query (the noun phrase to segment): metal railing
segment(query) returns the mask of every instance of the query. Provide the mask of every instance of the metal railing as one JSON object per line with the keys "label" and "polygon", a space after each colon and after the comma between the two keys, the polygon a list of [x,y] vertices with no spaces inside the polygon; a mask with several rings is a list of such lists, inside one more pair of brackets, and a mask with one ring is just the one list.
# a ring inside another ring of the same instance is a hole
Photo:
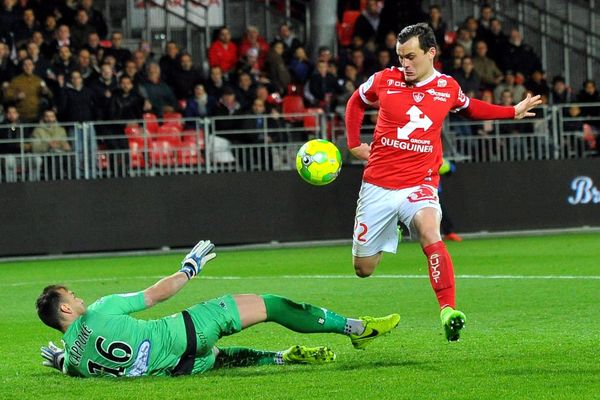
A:
{"label": "metal railing", "polygon": [[[351,158],[347,150],[343,119],[338,115],[315,111],[307,113],[247,115],[193,119],[176,118],[89,122],[78,124],[60,124],[67,134],[63,142],[69,145],[60,148],[50,145],[50,140],[31,137],[33,131],[41,125],[1,125],[0,130],[13,129],[12,139],[0,140],[0,183],[64,180],[69,179],[97,179],[188,174],[201,174],[293,170],[295,166],[295,155],[300,146],[309,138],[326,138],[336,143],[342,152],[345,163],[363,163]],[[446,121],[443,132],[445,156],[458,162],[503,162],[533,160],[554,160],[600,156],[600,103],[572,104],[539,107],[537,118],[515,121],[472,121],[453,117]],[[361,132],[363,142],[372,142],[377,112],[369,111]]]}

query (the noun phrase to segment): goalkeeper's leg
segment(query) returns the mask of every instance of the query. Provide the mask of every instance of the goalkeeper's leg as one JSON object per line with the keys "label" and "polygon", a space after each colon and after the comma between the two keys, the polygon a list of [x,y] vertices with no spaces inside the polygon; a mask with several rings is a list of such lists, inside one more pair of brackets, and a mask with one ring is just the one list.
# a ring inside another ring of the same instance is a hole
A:
{"label": "goalkeeper's leg", "polygon": [[335,353],[327,347],[310,347],[297,345],[282,351],[265,351],[242,347],[223,347],[218,349],[218,353],[215,362],[215,368],[226,368],[268,365],[303,364],[321,364],[335,361]]}

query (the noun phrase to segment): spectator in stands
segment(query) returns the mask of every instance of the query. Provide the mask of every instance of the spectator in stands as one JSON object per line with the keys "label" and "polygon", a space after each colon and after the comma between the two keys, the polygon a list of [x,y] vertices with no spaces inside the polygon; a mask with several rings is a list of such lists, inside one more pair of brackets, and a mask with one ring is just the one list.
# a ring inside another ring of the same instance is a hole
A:
{"label": "spectator in stands", "polygon": [[75,20],[75,24],[71,28],[71,38],[73,41],[74,45],[77,49],[81,49],[87,42],[90,33],[96,32],[96,28],[90,23],[88,14],[86,10],[82,8],[77,10]]}
{"label": "spectator in stands", "polygon": [[[103,64],[100,69],[100,76],[87,86],[91,92],[93,97],[93,102],[95,106],[95,117],[99,120],[111,120],[110,109],[112,95],[118,89],[118,83],[113,68],[108,64]],[[97,129],[101,129],[100,125]]]}
{"label": "spectator in stands", "polygon": [[79,71],[73,70],[70,74],[68,83],[62,80],[61,89],[58,106],[60,120],[66,122],[83,122],[94,121],[96,118],[96,106],[94,97],[92,91],[83,85],[83,80]]}
{"label": "spectator in stands", "polygon": [[[340,93],[337,96],[337,103],[336,112],[343,116],[345,113],[346,104],[351,96],[361,83],[358,79],[358,72],[356,67],[352,64],[346,64],[344,71],[343,82]],[[388,53],[385,49],[381,50],[381,52]]]}
{"label": "spectator in stands", "polygon": [[[203,118],[214,114],[215,103],[215,99],[207,94],[203,85],[197,83],[194,87],[194,93],[192,97],[187,99],[184,114],[184,118]],[[186,121],[186,129],[195,129],[196,125],[195,121]]]}
{"label": "spectator in stands", "polygon": [[266,109],[267,113],[271,113],[275,108],[276,104],[273,100],[274,100],[274,95],[278,95],[274,93],[270,93],[268,88],[265,84],[259,83],[254,86],[254,99],[259,99],[263,101]]}
{"label": "spectator in stands", "polygon": [[337,78],[328,72],[328,64],[324,61],[318,61],[315,73],[312,75],[304,89],[304,96],[311,105],[317,107],[321,107],[328,111],[332,102],[332,98],[338,90]]}
{"label": "spectator in stands", "polygon": [[[241,109],[240,103],[236,100],[234,89],[226,86],[223,90],[215,108],[214,116],[218,117],[238,115]],[[215,129],[217,134],[221,131],[233,131],[239,128],[239,120],[233,119],[217,119],[215,122]],[[229,139],[230,135],[224,135],[225,138]]]}
{"label": "spectator in stands", "polygon": [[[429,7],[428,25],[432,28],[438,45],[443,47],[445,42],[445,35],[447,31],[447,26],[446,22],[442,18],[442,14],[440,6],[436,4],[434,4]],[[394,54],[395,52],[395,43],[394,45]]]}
{"label": "spectator in stands", "polygon": [[379,30],[380,24],[380,15],[381,11],[377,0],[367,0],[365,8],[362,11],[360,15],[356,20],[354,30],[354,35],[362,38],[364,42],[375,42],[381,39],[383,36]]}
{"label": "spectator in stands", "polygon": [[58,27],[57,22],[56,15],[50,14],[44,18],[44,22],[41,31],[42,34],[46,43],[51,43],[55,38],[56,32]]}
{"label": "spectator in stands", "polygon": [[[471,16],[467,16],[464,22],[464,26],[465,28],[470,34],[471,39],[473,40],[473,45],[479,38],[477,37],[479,30],[479,26],[478,21],[475,17]],[[474,46],[472,46],[472,52],[474,52]]]}
{"label": "spectator in stands", "polygon": [[318,62],[323,61],[326,63],[328,63],[333,60],[333,55],[329,47],[325,46],[320,46],[318,49],[318,53],[317,60]]}
{"label": "spectator in stands", "polygon": [[128,76],[131,80],[134,86],[133,90],[137,92],[143,80],[140,75],[135,62],[132,60],[130,60],[125,63],[125,66],[121,73],[118,77],[120,79],[121,76]]}
{"label": "spectator in stands", "polygon": [[217,66],[210,67],[209,78],[206,83],[205,88],[208,94],[209,95],[215,98],[220,98],[223,90],[226,86],[221,69],[221,68]]}
{"label": "spectator in stands", "polygon": [[90,54],[93,59],[93,64],[98,65],[104,54],[104,49],[100,45],[100,38],[97,32],[92,32],[88,34],[86,44],[82,47],[90,52]]}
{"label": "spectator in stands", "polygon": [[304,84],[312,73],[314,67],[310,61],[303,46],[297,47],[291,60],[289,68],[292,75],[292,79],[295,83]]}
{"label": "spectator in stands", "polygon": [[265,70],[271,82],[275,86],[275,90],[280,93],[284,93],[291,81],[291,75],[285,63],[283,56],[285,50],[284,43],[280,41],[274,41],[272,44],[265,61]]}
{"label": "spectator in stands", "polygon": [[[483,4],[480,8],[480,16],[478,22],[478,26],[479,30],[490,30],[491,26],[491,21],[494,17],[494,11],[491,5],[487,4]],[[478,35],[479,37],[479,32]]]}
{"label": "spectator in stands", "polygon": [[[175,71],[180,70],[181,66],[180,57],[180,51],[179,47],[176,42],[172,41],[166,42],[165,50],[165,54],[161,57],[159,61],[159,65],[161,69],[161,77],[164,82],[173,87],[175,83]],[[191,93],[191,88],[194,85],[188,82]]]}
{"label": "spectator in stands", "polygon": [[464,56],[462,62],[461,69],[453,73],[452,75],[456,80],[459,84],[464,93],[469,97],[478,97],[479,91],[481,87],[481,80],[477,74],[474,70],[472,57],[468,56]]}
{"label": "spectator in stands", "polygon": [[69,48],[71,54],[75,51],[75,47],[73,42],[70,36],[70,29],[68,25],[61,24],[57,29],[56,34],[56,38],[50,43],[49,47],[49,51],[52,55],[47,58],[53,59],[55,55],[59,53],[60,48],[65,47]]}
{"label": "spectator in stands", "polygon": [[[489,120],[487,121],[483,121],[481,125],[477,127],[477,135],[482,136],[488,136],[494,134],[494,121]],[[490,90],[484,90],[481,96],[481,100],[492,105],[494,102],[493,92]],[[488,146],[483,146],[486,147]]]}
{"label": "spectator in stands", "polygon": [[473,39],[469,30],[465,27],[460,27],[457,32],[456,43],[462,46],[464,50],[465,55],[471,56],[473,47]]}
{"label": "spectator in stands", "polygon": [[178,68],[171,72],[172,80],[173,83],[170,85],[173,89],[175,96],[178,100],[182,100],[191,97],[193,93],[193,89],[196,84],[202,83],[203,79],[202,73],[193,64],[190,54],[186,53],[182,53],[179,59],[180,64]]}
{"label": "spectator in stands", "polygon": [[[250,113],[247,118],[241,120],[240,127],[242,134],[229,138],[238,144],[267,144],[281,141],[281,132],[277,130],[280,126],[278,115],[274,110],[271,115],[266,111],[265,104],[263,100],[257,98],[253,102]],[[239,164],[242,165],[244,170],[256,170],[260,171],[267,170],[271,170],[273,166],[271,154],[267,154],[271,148],[259,147],[253,147],[240,150]]]}
{"label": "spectator in stands", "polygon": [[115,57],[116,63],[116,71],[120,71],[123,67],[126,61],[131,58],[131,53],[129,49],[122,47],[123,37],[122,33],[118,31],[114,31],[111,36],[111,47],[104,49],[104,57],[111,56]]}
{"label": "spectator in stands", "polygon": [[132,59],[134,62],[138,71],[137,74],[142,81],[146,80],[147,79],[147,75],[146,75],[148,60],[146,55],[143,51],[139,50],[135,50],[133,54]]}
{"label": "spectator in stands", "polygon": [[[130,77],[126,75],[122,75],[119,80],[118,84],[119,88],[110,99],[108,117],[108,119],[116,121],[137,120],[141,119],[144,111],[150,111],[151,107],[138,92],[134,90],[134,84]],[[127,141],[122,139],[114,137],[103,141],[108,149],[127,149],[128,145]],[[124,135],[125,124],[117,124],[110,127],[113,130],[105,132],[113,136],[119,136]]]}
{"label": "spectator in stands", "polygon": [[547,99],[548,99],[550,94],[550,90],[547,82],[544,76],[544,72],[540,70],[534,70],[531,75],[529,80],[525,81],[525,88],[533,93],[541,95]]}
{"label": "spectator in stands", "polygon": [[93,0],[80,0],[80,7],[84,9],[87,13],[89,19],[89,23],[95,28],[95,30],[102,39],[106,38],[108,31],[107,25],[104,18],[103,14],[98,10],[93,7]]}
{"label": "spectator in stands", "polygon": [[148,62],[150,61],[154,61],[155,57],[155,56],[154,52],[153,52],[149,41],[145,40],[140,40],[137,51],[141,51],[144,55],[144,59]]}
{"label": "spectator in stands", "polygon": [[377,53],[376,62],[368,69],[364,75],[364,77],[369,77],[374,73],[381,70],[389,68],[393,65],[392,61],[390,58],[389,52],[385,49],[380,49]]}
{"label": "spectator in stands", "polygon": [[[515,102],[512,91],[508,89],[504,89],[500,94],[500,104],[504,106],[511,106],[515,105]],[[519,133],[518,126],[519,128],[519,124],[511,123],[501,123],[499,127],[499,132],[502,134],[515,134]]]}
{"label": "spectator in stands", "polygon": [[[0,161],[3,161],[4,175],[7,182],[17,182],[17,155],[21,153],[21,147],[20,143],[21,137],[24,133],[23,130],[19,128],[20,123],[18,109],[13,105],[7,105],[5,113],[5,119],[0,129],[0,154],[4,156]],[[8,143],[2,141],[10,141]]]}
{"label": "spectator in stands", "polygon": [[510,92],[513,99],[522,99],[526,91],[524,86],[515,82],[515,76],[512,70],[507,70],[505,73],[503,82],[497,85],[494,91],[494,98],[496,104],[503,104],[502,99],[502,95],[503,91],[507,90]]}
{"label": "spectator in stands", "polygon": [[476,54],[473,58],[473,66],[476,73],[481,79],[483,85],[488,89],[492,89],[502,81],[503,77],[502,73],[494,61],[487,56],[488,49],[486,41],[478,40],[475,45]]}
{"label": "spectator in stands", "polygon": [[510,30],[509,45],[507,49],[504,53],[504,60],[503,64],[505,68],[510,69],[516,72],[521,72],[525,77],[529,76],[536,70],[541,70],[541,63],[538,57],[534,52],[531,46],[524,43],[520,32],[518,29],[514,28]]}
{"label": "spectator in stands", "polygon": [[222,73],[227,75],[235,67],[238,60],[238,53],[237,46],[231,40],[231,33],[227,27],[223,27],[219,30],[218,39],[211,44],[208,52],[209,64],[212,67],[219,67]]}
{"label": "spectator in stands", "polygon": [[72,57],[71,47],[65,46],[61,46],[58,51],[58,55],[52,65],[52,69],[57,78],[61,76],[64,77],[68,77],[72,71],[77,70],[77,65],[75,61]]}
{"label": "spectator in stands", "polygon": [[24,10],[21,20],[16,23],[13,28],[14,39],[16,48],[24,44],[30,40],[34,31],[39,31],[41,27],[35,16],[34,9],[28,8]]}
{"label": "spectator in stands", "polygon": [[488,57],[495,61],[499,68],[504,72],[509,69],[504,63],[504,54],[507,50],[509,45],[507,36],[503,32],[501,22],[496,18],[492,18],[490,21],[490,29],[486,41],[488,48]]}
{"label": "spectator in stands", "polygon": [[27,44],[27,50],[28,56],[34,63],[34,74],[40,77],[45,80],[52,79],[54,75],[51,70],[51,66],[50,62],[43,57],[40,53],[39,46],[35,42],[31,41]]}
{"label": "spectator in stands", "polygon": [[77,61],[77,66],[76,68],[80,73],[84,81],[84,85],[88,86],[99,77],[98,73],[92,64],[91,58],[90,54],[88,50],[83,48],[84,49],[79,50]]}
{"label": "spectator in stands", "polygon": [[269,50],[269,46],[265,39],[260,35],[257,27],[252,25],[247,27],[246,31],[238,49],[238,58],[242,58],[243,56],[247,55],[250,49],[256,49],[258,60],[257,58],[259,70],[263,68],[267,54]]}
{"label": "spectator in stands", "polygon": [[67,133],[64,127],[58,125],[55,111],[52,109],[46,109],[43,113],[40,125],[33,130],[32,137],[32,152],[37,153],[54,153],[71,152],[71,146],[68,140]]}
{"label": "spectator in stands", "polygon": [[[576,99],[578,103],[600,103],[600,95],[593,80],[585,80],[583,83],[583,88],[578,94]],[[582,117],[592,117],[586,123],[596,128],[600,127],[600,119],[598,118],[600,115],[600,106],[588,106],[580,105]]]}
{"label": "spectator in stands", "polygon": [[252,78],[247,72],[243,72],[239,74],[238,79],[237,86],[234,88],[236,92],[236,97],[240,105],[242,110],[248,110],[251,108],[252,102],[254,99],[254,88]]}
{"label": "spectator in stands", "polygon": [[48,104],[53,97],[45,82],[38,76],[34,74],[34,63],[29,57],[22,62],[22,73],[12,79],[6,88],[5,95],[6,100],[11,101],[15,103],[23,122],[35,122],[39,120],[40,111],[44,104]]}
{"label": "spectator in stands", "polygon": [[161,118],[164,112],[171,112],[175,110],[177,106],[177,101],[173,92],[169,86],[161,80],[161,73],[160,66],[156,63],[152,63],[148,65],[147,73],[148,77],[147,82],[144,82],[140,88],[140,92],[145,99],[149,101],[152,106],[152,112]]}
{"label": "spectator in stands", "polygon": [[398,65],[398,57],[396,51],[397,36],[395,32],[394,31],[390,31],[385,35],[383,44],[382,48],[386,49],[390,55],[390,60],[393,60],[394,65]]}
{"label": "spectator in stands", "polygon": [[354,49],[351,53],[350,62],[356,66],[357,70],[357,77],[358,81],[362,82],[366,81],[372,68],[366,60],[365,53],[360,49]]}
{"label": "spectator in stands", "polygon": [[283,42],[284,46],[284,50],[283,57],[286,63],[289,64],[294,53],[296,49],[302,45],[300,41],[295,35],[290,25],[286,23],[280,25],[278,30],[278,34],[275,39]]}
{"label": "spectator in stands", "polygon": [[462,66],[462,58],[466,55],[465,50],[463,46],[459,44],[455,44],[452,48],[450,52],[450,56],[443,61],[443,69],[444,73],[451,75],[456,71],[460,70]]}
{"label": "spectator in stands", "polygon": [[560,76],[555,76],[552,81],[552,88],[549,99],[550,104],[563,104],[572,102],[571,89],[566,83],[564,77]]}
{"label": "spectator in stands", "polygon": [[[20,7],[16,4],[16,0],[3,0],[2,5],[0,9],[0,26],[8,31],[13,28],[20,18]],[[13,44],[14,43],[10,43],[9,46]]]}
{"label": "spectator in stands", "polygon": [[0,83],[5,84],[3,83],[10,81],[18,73],[18,69],[12,60],[10,56],[10,49],[6,43],[0,42]]}

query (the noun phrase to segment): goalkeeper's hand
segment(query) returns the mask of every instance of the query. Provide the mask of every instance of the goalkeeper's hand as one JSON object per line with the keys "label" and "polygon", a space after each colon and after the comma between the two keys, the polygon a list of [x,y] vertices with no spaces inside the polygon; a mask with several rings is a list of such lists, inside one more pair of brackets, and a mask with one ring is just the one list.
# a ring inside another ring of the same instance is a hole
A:
{"label": "goalkeeper's hand", "polygon": [[49,367],[54,368],[63,373],[64,355],[64,350],[55,345],[51,340],[48,344],[48,347],[45,346],[41,347],[41,355],[44,360],[42,365]]}
{"label": "goalkeeper's hand", "polygon": [[206,263],[216,257],[216,253],[213,252],[215,246],[208,240],[198,242],[194,248],[186,255],[182,262],[180,272],[184,272],[189,280],[198,274],[199,274]]}

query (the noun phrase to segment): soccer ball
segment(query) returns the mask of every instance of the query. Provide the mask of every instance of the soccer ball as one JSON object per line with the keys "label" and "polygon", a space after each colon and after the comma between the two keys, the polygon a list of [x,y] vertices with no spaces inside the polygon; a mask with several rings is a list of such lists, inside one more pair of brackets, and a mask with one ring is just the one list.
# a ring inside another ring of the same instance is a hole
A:
{"label": "soccer ball", "polygon": [[341,158],[341,153],[333,143],[323,139],[315,139],[307,142],[301,147],[296,156],[296,167],[299,174],[305,181],[311,184],[320,186],[328,184],[334,181],[337,177],[340,171],[342,163]]}

